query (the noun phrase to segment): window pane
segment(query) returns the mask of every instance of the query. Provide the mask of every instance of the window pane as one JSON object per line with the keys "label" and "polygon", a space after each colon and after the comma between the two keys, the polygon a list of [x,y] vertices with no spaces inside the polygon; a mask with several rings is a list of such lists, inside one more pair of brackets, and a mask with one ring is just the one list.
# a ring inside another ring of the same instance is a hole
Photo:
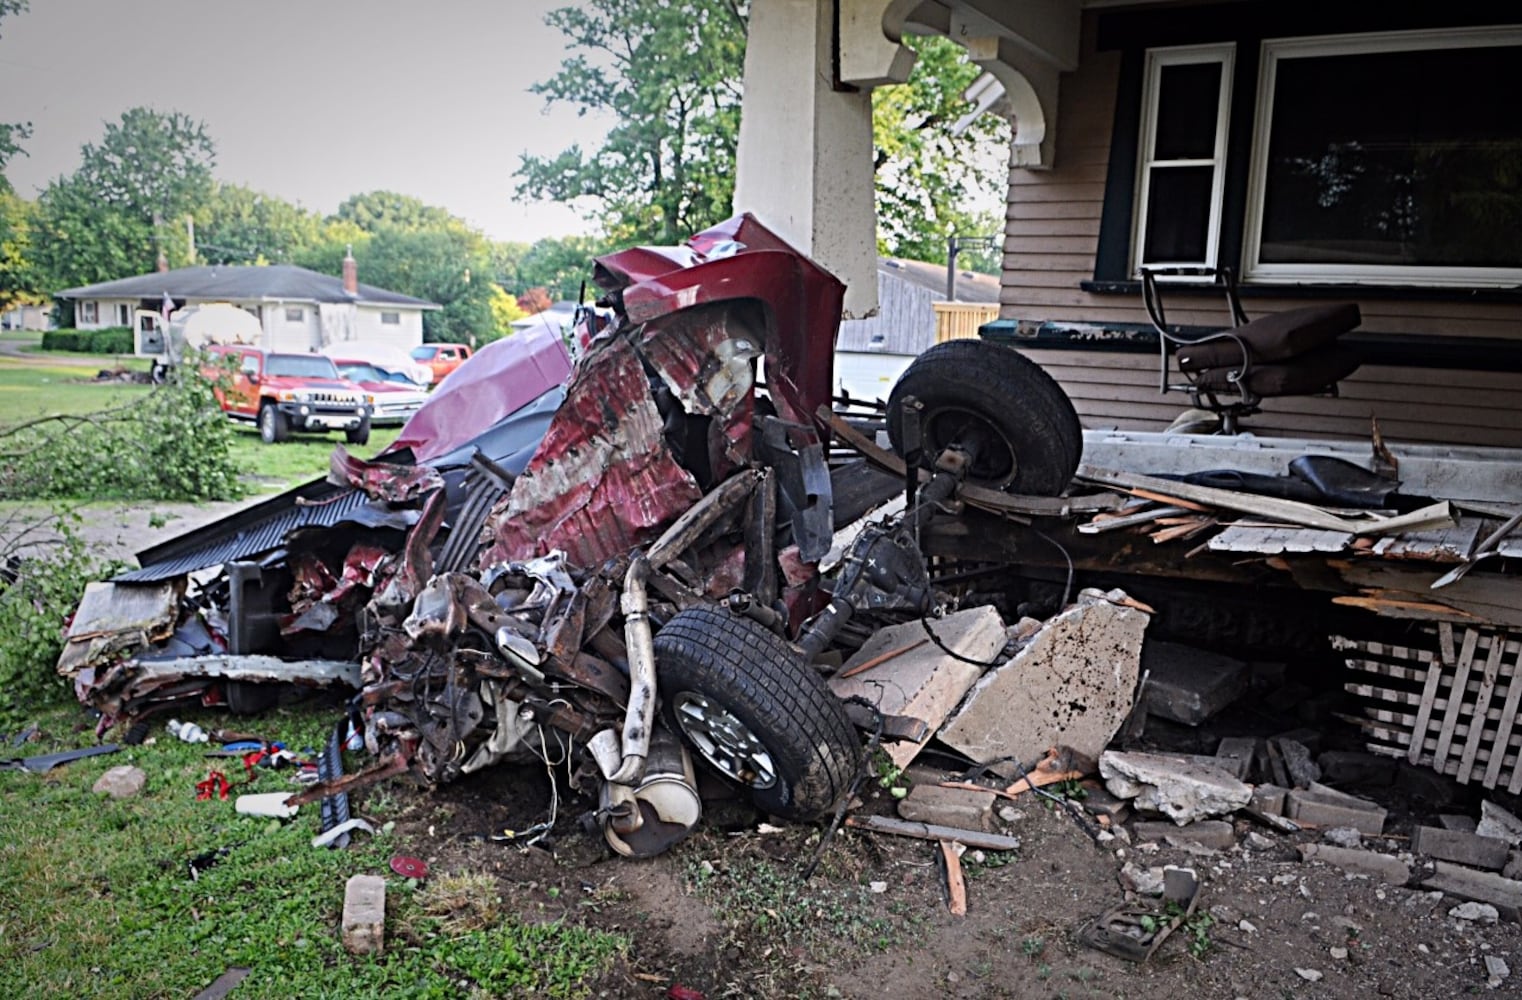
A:
{"label": "window pane", "polygon": [[1522,46],[1447,49],[1281,59],[1277,69],[1265,188],[1260,258],[1265,263],[1320,263],[1412,266],[1519,267],[1522,257],[1522,102],[1501,96],[1516,91],[1516,67],[1522,64]]}
{"label": "window pane", "polygon": [[1215,154],[1216,130],[1220,93],[1222,66],[1219,62],[1167,65],[1161,68],[1156,135],[1153,158],[1161,160],[1192,159],[1212,159]]}
{"label": "window pane", "polygon": [[1205,262],[1213,175],[1212,166],[1153,167],[1150,172],[1150,185],[1142,263],[1176,263]]}

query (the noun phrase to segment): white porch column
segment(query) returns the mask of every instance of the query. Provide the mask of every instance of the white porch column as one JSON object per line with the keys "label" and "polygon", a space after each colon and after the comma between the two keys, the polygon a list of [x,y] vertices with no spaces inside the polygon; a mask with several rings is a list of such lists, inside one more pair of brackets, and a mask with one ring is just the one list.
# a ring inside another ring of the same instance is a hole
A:
{"label": "white porch column", "polygon": [[745,97],[739,137],[734,210],[750,212],[846,283],[845,316],[856,319],[877,311],[874,179],[870,89],[835,90],[836,69],[833,63],[835,20],[833,0],[756,0],[751,9],[744,79]]}

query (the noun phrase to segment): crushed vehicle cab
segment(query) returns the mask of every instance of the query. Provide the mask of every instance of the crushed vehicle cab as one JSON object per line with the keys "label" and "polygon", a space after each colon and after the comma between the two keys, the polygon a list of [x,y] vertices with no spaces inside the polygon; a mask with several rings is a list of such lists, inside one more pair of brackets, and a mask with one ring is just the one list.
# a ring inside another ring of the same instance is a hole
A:
{"label": "crushed vehicle cab", "polygon": [[[350,720],[376,761],[363,771],[302,792],[299,803],[409,770],[429,785],[453,781],[502,760],[562,760],[613,850],[636,857],[656,854],[686,836],[702,814],[691,753],[775,816],[808,820],[829,814],[860,775],[864,729],[923,740],[867,703],[851,704],[833,694],[820,670],[885,622],[914,620],[956,604],[933,584],[915,538],[965,482],[987,478],[986,496],[1011,483],[1066,483],[1078,461],[1079,433],[1070,403],[1044,394],[986,416],[951,399],[948,361],[930,362],[909,382],[926,417],[891,427],[919,501],[856,532],[826,579],[820,571],[840,529],[905,488],[907,478],[829,459],[832,354],[843,285],[747,214],[694,237],[681,247],[638,247],[598,258],[593,276],[612,322],[588,321],[587,348],[573,369],[560,336],[530,332],[490,345],[430,397],[386,454],[363,462],[336,448],[328,478],[139,555],[141,567],[99,587],[93,609],[75,617],[59,668],[108,726],[195,699],[221,702],[274,661],[311,684],[335,681],[334,661],[357,665]],[[1042,387],[1016,353],[989,345],[977,359],[991,386]]]}
{"label": "crushed vehicle cab", "polygon": [[233,420],[255,424],[266,445],[287,441],[292,433],[343,430],[348,444],[367,444],[372,422],[373,395],[343,377],[331,359],[322,355],[273,353],[247,346],[214,344],[205,347],[208,374],[219,379],[215,394],[224,413]]}

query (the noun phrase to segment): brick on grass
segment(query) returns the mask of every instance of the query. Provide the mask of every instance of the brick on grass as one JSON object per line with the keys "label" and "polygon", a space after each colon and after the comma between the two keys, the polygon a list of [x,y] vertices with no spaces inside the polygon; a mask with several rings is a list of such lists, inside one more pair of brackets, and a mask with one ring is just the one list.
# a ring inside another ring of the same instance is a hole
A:
{"label": "brick on grass", "polygon": [[905,820],[960,829],[983,831],[991,829],[992,808],[996,797],[993,792],[978,792],[965,789],[942,788],[937,785],[915,785],[910,790],[908,796],[897,804],[899,815]]}
{"label": "brick on grass", "polygon": [[351,877],[346,884],[342,923],[342,941],[346,950],[355,955],[379,954],[383,951],[385,904],[385,880],[379,876],[359,874]]}

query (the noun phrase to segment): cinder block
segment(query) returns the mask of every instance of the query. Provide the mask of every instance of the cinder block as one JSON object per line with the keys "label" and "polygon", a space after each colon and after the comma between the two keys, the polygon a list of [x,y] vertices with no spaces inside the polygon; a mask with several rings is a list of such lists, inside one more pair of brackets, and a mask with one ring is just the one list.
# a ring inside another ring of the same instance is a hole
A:
{"label": "cinder block", "polygon": [[1461,899],[1489,903],[1494,906],[1503,919],[1517,922],[1522,915],[1522,882],[1489,872],[1476,871],[1443,861],[1435,861],[1436,873],[1422,883],[1424,888],[1438,890]]}
{"label": "cinder block", "polygon": [[383,950],[385,907],[385,880],[374,875],[356,875],[347,880],[342,922],[342,942],[346,950],[355,955],[381,954]]}
{"label": "cinder block", "polygon": [[1351,827],[1368,836],[1380,835],[1383,831],[1387,811],[1376,803],[1340,792],[1314,783],[1309,789],[1291,789],[1285,796],[1285,815],[1290,819],[1320,827]]}
{"label": "cinder block", "polygon": [[1012,660],[980,678],[938,735],[940,740],[978,762],[1007,757],[1023,760],[1037,759],[1051,746],[1062,744],[1091,759],[1104,750],[1131,710],[1143,651],[1143,634],[1150,617],[1143,611],[1113,603],[1097,591],[1084,591],[1076,605],[1049,619]]}
{"label": "cinder block", "polygon": [[969,830],[991,830],[992,809],[996,796],[991,792],[979,792],[962,789],[943,788],[936,785],[914,785],[906,798],[898,803],[898,813],[906,820]]}
{"label": "cinder block", "polygon": [[1223,820],[1200,820],[1180,827],[1170,822],[1140,821],[1134,824],[1133,831],[1139,840],[1160,841],[1191,842],[1217,850],[1227,850],[1236,844],[1235,830],[1230,822]]}
{"label": "cinder block", "polygon": [[1323,861],[1353,874],[1366,875],[1392,885],[1404,885],[1410,878],[1409,866],[1392,856],[1354,848],[1348,848],[1322,844],[1305,844],[1298,848],[1302,859]]}
{"label": "cinder block", "polygon": [[1142,650],[1141,668],[1149,672],[1146,693],[1146,708],[1149,713],[1188,725],[1198,725],[1225,708],[1246,691],[1250,668],[1240,660],[1173,643],[1148,642]]}
{"label": "cinder block", "polygon": [[1282,787],[1268,783],[1263,783],[1254,787],[1250,804],[1253,809],[1265,815],[1283,815],[1285,802],[1286,790]]}
{"label": "cinder block", "polygon": [[1499,871],[1508,863],[1509,845],[1505,840],[1430,826],[1418,826],[1413,835],[1412,850],[1433,858],[1492,871]]}
{"label": "cinder block", "polygon": [[1228,771],[1240,780],[1249,781],[1257,752],[1257,741],[1249,737],[1223,737],[1217,747],[1215,754],[1219,761],[1216,766]]}

